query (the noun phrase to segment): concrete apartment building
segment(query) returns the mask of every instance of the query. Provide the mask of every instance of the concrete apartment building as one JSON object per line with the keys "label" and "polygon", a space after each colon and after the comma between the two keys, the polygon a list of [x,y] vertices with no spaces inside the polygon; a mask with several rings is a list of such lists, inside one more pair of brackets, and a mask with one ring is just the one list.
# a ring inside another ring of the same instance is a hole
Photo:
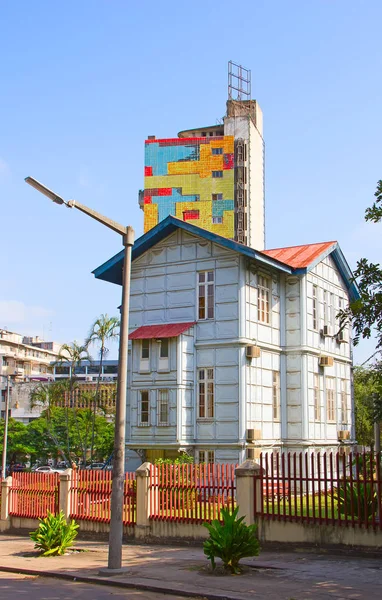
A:
{"label": "concrete apartment building", "polygon": [[1,405],[1,417],[4,418],[5,402],[7,391],[7,375],[10,380],[9,416],[25,423],[39,416],[39,411],[30,409],[29,389],[40,381],[54,381],[52,364],[57,358],[61,345],[54,342],[46,342],[37,337],[30,337],[0,328],[0,377]]}

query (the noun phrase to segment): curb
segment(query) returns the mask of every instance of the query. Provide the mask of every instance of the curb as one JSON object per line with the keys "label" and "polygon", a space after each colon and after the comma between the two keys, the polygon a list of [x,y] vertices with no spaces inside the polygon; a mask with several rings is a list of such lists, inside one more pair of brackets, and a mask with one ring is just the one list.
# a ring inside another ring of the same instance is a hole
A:
{"label": "curb", "polygon": [[73,581],[84,583],[89,583],[98,585],[129,589],[134,589],[179,596],[192,598],[196,598],[200,600],[242,600],[242,598],[237,598],[236,596],[207,593],[202,595],[198,592],[179,590],[167,587],[120,581],[113,579],[108,579],[100,576],[100,578],[92,576],[78,576],[73,574],[20,568],[0,566],[0,572],[21,574]]}

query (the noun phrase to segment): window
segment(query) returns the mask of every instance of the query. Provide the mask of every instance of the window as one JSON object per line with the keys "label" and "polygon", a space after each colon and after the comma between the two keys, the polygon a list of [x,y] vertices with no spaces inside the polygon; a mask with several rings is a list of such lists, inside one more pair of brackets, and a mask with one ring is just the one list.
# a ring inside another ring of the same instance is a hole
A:
{"label": "window", "polygon": [[214,318],[214,271],[207,271],[205,272],[198,272],[198,319],[203,320],[210,319]]}
{"label": "window", "polygon": [[214,418],[214,372],[213,368],[207,368],[205,369],[199,369],[198,374],[198,399],[199,409],[198,414],[199,418]]}
{"label": "window", "polygon": [[212,171],[212,178],[222,178],[223,176],[223,171],[221,170],[217,171]]}
{"label": "window", "polygon": [[223,222],[223,217],[212,217],[212,223],[215,224],[222,224]]}
{"label": "window", "polygon": [[278,371],[272,371],[272,397],[273,415],[273,419],[276,421],[280,420],[280,380]]}
{"label": "window", "polygon": [[157,416],[158,418],[158,426],[167,426],[169,423],[169,391],[165,389],[163,390],[158,390]]}
{"label": "window", "polygon": [[168,338],[164,338],[160,340],[160,354],[159,354],[162,359],[168,358],[169,354],[169,340]]}
{"label": "window", "polygon": [[335,422],[335,391],[334,378],[330,377],[326,377],[326,391],[327,413],[327,421]]}
{"label": "window", "polygon": [[258,277],[258,319],[260,322],[270,324],[270,312],[269,308],[270,292],[270,282],[268,278],[260,275]]}
{"label": "window", "polygon": [[223,193],[214,193],[216,194],[212,194],[212,201],[216,201],[223,200]]}
{"label": "window", "polygon": [[199,464],[203,463],[206,464],[214,464],[215,460],[214,453],[214,451],[210,450],[199,450]]}
{"label": "window", "polygon": [[150,356],[150,340],[146,339],[143,339],[141,343],[141,358],[144,360],[149,360]]}
{"label": "window", "polygon": [[342,379],[341,382],[341,423],[347,423],[347,390],[346,392],[347,383],[345,379]]}
{"label": "window", "polygon": [[314,373],[316,374],[313,375],[314,379],[314,385],[313,389],[314,401],[314,417],[316,421],[320,421],[321,417],[321,413],[320,392],[320,381],[319,374]]}
{"label": "window", "polygon": [[317,290],[317,286],[313,285],[312,293],[313,301],[313,309],[312,307],[313,315],[313,329],[317,331],[318,329],[318,303]]}
{"label": "window", "polygon": [[219,147],[221,148],[212,148],[212,155],[222,155],[223,153],[223,148]]}
{"label": "window", "polygon": [[150,425],[150,421],[149,398],[149,392],[145,390],[140,392],[140,401],[139,420],[139,424],[142,426],[148,426]]}

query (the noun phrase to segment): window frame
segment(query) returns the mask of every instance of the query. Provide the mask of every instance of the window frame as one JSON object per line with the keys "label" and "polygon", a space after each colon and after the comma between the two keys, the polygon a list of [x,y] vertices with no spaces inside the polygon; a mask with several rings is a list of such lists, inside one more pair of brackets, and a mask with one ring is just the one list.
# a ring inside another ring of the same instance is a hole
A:
{"label": "window frame", "polygon": [[318,331],[319,318],[318,305],[318,286],[315,284],[313,284],[312,289],[312,326],[314,331]]}
{"label": "window frame", "polygon": [[[170,393],[168,388],[157,389],[157,425],[162,427],[163,426],[169,426],[169,407]],[[166,406],[166,413],[167,417],[165,420],[161,418],[161,414],[162,406]],[[166,394],[166,398],[160,396]]]}
{"label": "window frame", "polygon": [[223,155],[223,147],[213,147],[211,150],[211,154],[214,155]]}
{"label": "window frame", "polygon": [[214,217],[213,215],[212,220],[212,224],[223,224],[223,217],[221,216],[216,216]]}
{"label": "window frame", "polygon": [[[209,450],[202,449],[198,451],[198,464],[203,464],[207,465],[216,463],[215,462],[215,451],[213,450]],[[207,456],[207,461],[206,459]]]}
{"label": "window frame", "polygon": [[[335,377],[325,377],[326,403],[326,418],[328,423],[336,423],[336,400]],[[333,386],[334,387],[329,387],[329,384]]]}
{"label": "window frame", "polygon": [[197,370],[197,386],[198,408],[198,419],[203,420],[213,420],[215,417],[215,378],[214,367],[204,367]]}
{"label": "window frame", "polygon": [[[257,309],[258,322],[267,325],[271,325],[271,280],[270,276],[263,274],[258,274],[257,279],[257,298],[258,302]],[[267,282],[267,285],[264,285],[264,282]]]}
{"label": "window frame", "polygon": [[[143,390],[139,390],[139,401],[138,422],[138,426],[143,427],[149,427],[151,426],[150,411],[150,394],[149,390],[145,389]],[[143,402],[147,402],[147,410],[143,411]],[[143,421],[142,419],[142,415],[147,413],[147,421]],[[147,394],[147,399],[143,400],[143,394]]]}
{"label": "window frame", "polygon": [[[215,202],[224,200],[224,196],[223,193],[212,193],[211,198],[213,203],[214,202]],[[216,196],[221,196],[221,198],[219,197]]]}
{"label": "window frame", "polygon": [[[214,270],[210,270],[206,271],[197,271],[197,287],[198,291],[197,308],[198,316],[197,320],[201,321],[214,320],[215,316],[215,274]],[[203,297],[205,301],[204,306],[201,306],[201,300]],[[201,277],[204,273],[204,281],[201,281]],[[211,274],[212,279],[208,279]],[[203,295],[201,295],[201,290],[203,290]],[[202,311],[204,311],[204,316],[202,316]],[[212,291],[211,295],[209,292]]]}
{"label": "window frame", "polygon": [[341,378],[341,388],[340,392],[341,404],[340,403],[341,409],[341,423],[346,425],[347,421],[347,413],[348,409],[347,394],[347,381],[345,378]]}
{"label": "window frame", "polygon": [[212,170],[212,178],[223,178],[223,170]]}
{"label": "window frame", "polygon": [[313,373],[313,389],[314,411],[314,421],[321,421],[321,394],[320,377],[319,373]]}

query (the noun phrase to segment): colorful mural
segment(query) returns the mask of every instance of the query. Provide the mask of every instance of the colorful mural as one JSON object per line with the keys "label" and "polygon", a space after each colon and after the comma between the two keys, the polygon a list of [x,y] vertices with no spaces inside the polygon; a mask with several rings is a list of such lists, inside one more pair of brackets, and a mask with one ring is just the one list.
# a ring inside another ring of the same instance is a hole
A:
{"label": "colorful mural", "polygon": [[146,140],[145,145],[144,212],[144,231],[146,232],[170,214],[182,220],[189,221],[196,225],[228,238],[234,238],[234,136],[221,136],[215,137],[160,139]]}

